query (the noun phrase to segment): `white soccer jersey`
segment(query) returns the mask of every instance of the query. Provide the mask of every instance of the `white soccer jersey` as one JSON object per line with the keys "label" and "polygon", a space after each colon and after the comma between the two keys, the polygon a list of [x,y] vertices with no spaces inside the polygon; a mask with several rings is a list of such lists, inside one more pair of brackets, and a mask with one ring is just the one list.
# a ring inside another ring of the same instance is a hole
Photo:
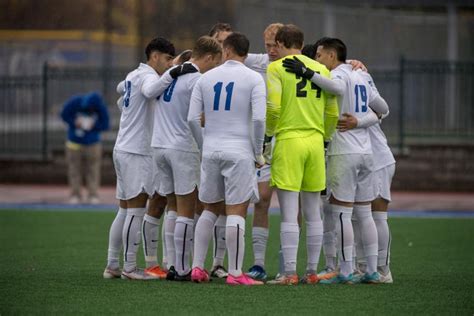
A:
{"label": "white soccer jersey", "polygon": [[[197,81],[201,76],[200,72],[195,72],[181,76],[175,79],[164,93],[160,97],[155,108],[154,119],[154,125],[151,146],[157,148],[167,148],[190,152],[198,152],[198,149],[190,130],[187,119],[192,91]],[[199,69],[197,65],[193,64],[196,69]]]}
{"label": "white soccer jersey", "polygon": [[148,98],[149,94],[145,91],[147,86],[159,80],[159,76],[153,68],[146,64],[141,63],[138,68],[131,72],[126,76],[124,89],[125,93],[123,103],[119,129],[114,149],[135,154],[147,155],[151,155],[151,139],[153,123],[153,106],[155,102],[155,98]]}
{"label": "white soccer jersey", "polygon": [[257,72],[261,75],[265,82],[266,82],[266,73],[269,63],[270,63],[268,54],[256,54],[250,53],[251,54],[248,54],[246,60],[245,58],[244,64],[251,69]]}
{"label": "white soccer jersey", "polygon": [[[376,97],[366,79],[361,75],[359,71],[352,71],[352,66],[347,64],[341,64],[331,72],[331,79],[343,82],[345,88],[344,93],[338,96],[338,103],[340,116],[344,113],[349,113],[358,118],[365,116],[369,110],[369,103],[373,101]],[[372,154],[370,139],[368,132],[366,128],[358,128],[343,132],[336,131],[328,148],[328,155],[353,154]]]}
{"label": "white soccer jersey", "polygon": [[[203,111],[205,115],[205,122],[203,148],[203,153],[209,153],[217,151],[246,154],[253,158],[255,154],[253,140],[252,121],[264,121],[266,112],[266,95],[265,84],[261,76],[237,61],[229,60],[222,65],[203,74],[196,84],[192,94],[190,108],[187,120],[191,122],[198,119]],[[264,130],[262,130],[262,141]]]}
{"label": "white soccer jersey", "polygon": [[[395,159],[388,145],[386,137],[381,127],[378,123],[367,128],[370,138],[372,148],[374,165],[374,171],[378,170],[395,163]],[[368,83],[372,91],[375,95],[379,94],[373,79],[369,73],[365,72],[360,72],[360,73]]]}

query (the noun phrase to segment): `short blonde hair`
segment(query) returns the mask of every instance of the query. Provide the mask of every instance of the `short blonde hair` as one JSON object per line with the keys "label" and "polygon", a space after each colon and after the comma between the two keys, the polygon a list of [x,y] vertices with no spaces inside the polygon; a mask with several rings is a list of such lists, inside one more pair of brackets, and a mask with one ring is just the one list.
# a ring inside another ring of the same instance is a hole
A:
{"label": "short blonde hair", "polygon": [[194,47],[192,51],[192,57],[195,58],[201,58],[208,54],[210,54],[214,56],[222,53],[222,49],[220,44],[219,44],[217,40],[209,36],[201,36],[196,42]]}
{"label": "short blonde hair", "polygon": [[266,38],[266,36],[270,36],[275,37],[275,36],[279,29],[283,27],[285,25],[281,23],[273,23],[269,25],[268,25],[266,29],[264,30],[263,34]]}

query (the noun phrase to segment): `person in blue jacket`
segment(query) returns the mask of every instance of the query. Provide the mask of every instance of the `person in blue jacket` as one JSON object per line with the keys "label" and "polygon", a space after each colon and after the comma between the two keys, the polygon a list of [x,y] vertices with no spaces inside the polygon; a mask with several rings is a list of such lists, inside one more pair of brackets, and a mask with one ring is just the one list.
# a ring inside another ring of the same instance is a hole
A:
{"label": "person in blue jacket", "polygon": [[70,203],[75,204],[83,202],[81,196],[81,188],[82,180],[84,177],[88,191],[88,199],[84,201],[93,204],[99,203],[98,190],[100,182],[100,170],[102,154],[102,147],[100,139],[100,133],[105,130],[109,129],[109,116],[106,104],[99,93],[94,92],[83,95],[74,96],[65,103],[61,113],[61,117],[68,126],[67,139],[65,147],[66,157],[68,165],[68,176],[71,192]]}

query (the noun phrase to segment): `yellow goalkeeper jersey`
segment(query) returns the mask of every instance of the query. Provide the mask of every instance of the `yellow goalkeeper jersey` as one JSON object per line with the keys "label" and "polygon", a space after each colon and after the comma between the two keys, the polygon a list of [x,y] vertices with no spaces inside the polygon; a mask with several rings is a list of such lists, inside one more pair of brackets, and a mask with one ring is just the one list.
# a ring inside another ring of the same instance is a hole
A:
{"label": "yellow goalkeeper jersey", "polygon": [[267,71],[267,109],[266,134],[269,136],[277,135],[277,139],[284,139],[309,136],[315,132],[319,132],[323,135],[325,140],[329,140],[336,127],[338,116],[337,98],[329,94],[310,81],[295,75],[286,71],[282,64],[283,59],[295,56],[304,63],[307,68],[319,73],[323,76],[330,78],[330,72],[325,66],[303,55],[290,55],[269,64]]}

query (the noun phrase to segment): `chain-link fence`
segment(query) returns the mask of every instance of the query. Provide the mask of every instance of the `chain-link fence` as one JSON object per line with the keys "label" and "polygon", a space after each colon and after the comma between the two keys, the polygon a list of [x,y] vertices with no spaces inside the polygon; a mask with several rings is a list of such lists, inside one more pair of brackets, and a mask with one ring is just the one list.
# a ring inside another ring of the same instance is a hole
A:
{"label": "chain-link fence", "polygon": [[[411,61],[401,59],[399,69],[390,71],[373,69],[371,73],[381,94],[387,101],[390,107],[390,116],[384,120],[382,125],[392,147],[396,150],[415,144],[474,144],[474,91],[474,63],[430,62]],[[55,67],[45,65],[42,76],[0,77],[0,159],[47,159],[52,152],[62,150],[66,135],[66,128],[59,115],[65,101],[73,95],[93,91],[109,91],[106,97],[108,103],[111,120],[111,130],[103,134],[104,146],[106,150],[112,150],[118,126],[120,113],[116,107],[117,96],[114,91],[117,83],[122,80],[130,69],[113,69],[105,75],[101,68]],[[107,87],[103,86],[106,77]]]}

